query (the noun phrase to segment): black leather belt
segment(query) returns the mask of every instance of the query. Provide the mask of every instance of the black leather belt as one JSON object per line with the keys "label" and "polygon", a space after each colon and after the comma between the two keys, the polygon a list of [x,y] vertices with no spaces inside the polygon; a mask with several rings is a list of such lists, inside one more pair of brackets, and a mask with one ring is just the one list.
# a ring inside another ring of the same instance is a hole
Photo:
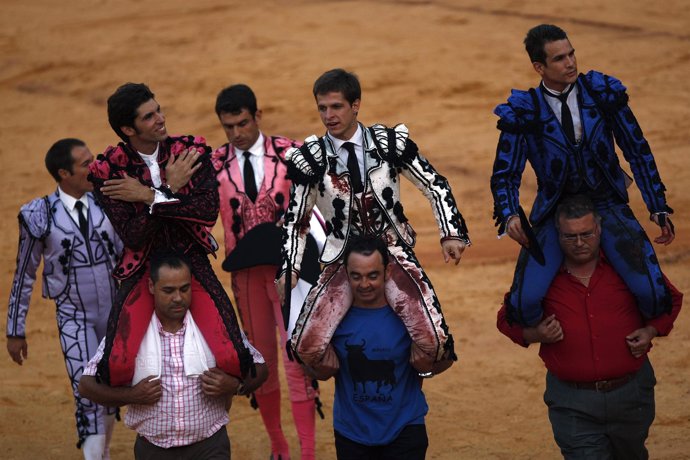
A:
{"label": "black leather belt", "polygon": [[620,378],[614,379],[591,382],[579,382],[561,381],[567,385],[579,389],[593,390],[599,392],[606,393],[618,389],[634,379],[636,373],[631,373]]}

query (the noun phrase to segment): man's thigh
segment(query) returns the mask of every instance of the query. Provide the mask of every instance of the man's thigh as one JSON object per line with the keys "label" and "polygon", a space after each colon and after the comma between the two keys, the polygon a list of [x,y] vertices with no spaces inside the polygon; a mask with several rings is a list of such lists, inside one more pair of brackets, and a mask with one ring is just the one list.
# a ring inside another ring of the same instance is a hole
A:
{"label": "man's thigh", "polygon": [[409,425],[405,427],[394,441],[383,448],[380,457],[381,460],[424,460],[428,444],[428,439],[425,424],[417,424],[415,425]]}
{"label": "man's thigh", "polygon": [[607,410],[608,432],[616,458],[621,458],[633,460],[643,460],[648,458],[648,452],[645,446],[650,427],[655,417],[655,410],[654,389],[656,382],[651,364],[647,360],[633,380],[619,389],[607,394]]}
{"label": "man's thigh", "polygon": [[612,446],[607,434],[607,428],[605,418],[605,402],[603,394],[588,390],[575,389],[561,382],[548,372],[544,400],[548,408],[548,414],[555,440],[565,459],[612,459]]}
{"label": "man's thigh", "polygon": [[404,428],[395,440],[386,445],[376,446],[369,446],[360,444],[345,437],[336,431],[335,436],[336,452],[338,460],[424,460],[428,444],[428,439],[425,424],[418,424],[416,425],[409,425]]}

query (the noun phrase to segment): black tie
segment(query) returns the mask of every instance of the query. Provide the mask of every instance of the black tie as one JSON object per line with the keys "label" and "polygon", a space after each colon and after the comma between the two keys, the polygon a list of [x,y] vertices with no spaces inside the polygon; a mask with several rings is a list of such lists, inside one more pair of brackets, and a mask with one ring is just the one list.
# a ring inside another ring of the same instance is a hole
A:
{"label": "black tie", "polygon": [[557,96],[545,90],[544,93],[550,96],[555,97],[561,102],[561,124],[567,138],[572,144],[576,144],[574,125],[571,112],[567,103],[568,97],[575,85],[574,84],[566,91]]}
{"label": "black tie", "polygon": [[78,213],[78,218],[80,231],[85,239],[88,240],[88,223],[87,219],[82,211],[84,206],[80,200],[75,203],[75,208]]}
{"label": "black tie", "polygon": [[251,152],[245,150],[244,154],[244,159],[243,175],[245,190],[246,195],[250,198],[252,202],[255,202],[258,194],[256,186],[256,181],[255,177],[254,170],[250,161]]}
{"label": "black tie", "polygon": [[350,173],[351,181],[353,188],[354,193],[361,193],[364,189],[359,166],[356,155],[355,150],[355,145],[351,142],[346,142],[342,145],[348,152],[347,166]]}

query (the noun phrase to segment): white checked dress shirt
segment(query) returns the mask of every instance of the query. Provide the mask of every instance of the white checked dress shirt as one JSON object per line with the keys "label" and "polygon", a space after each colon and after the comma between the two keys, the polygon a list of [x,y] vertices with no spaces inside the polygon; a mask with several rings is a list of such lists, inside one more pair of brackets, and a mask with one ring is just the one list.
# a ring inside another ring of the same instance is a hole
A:
{"label": "white checked dress shirt", "polygon": [[[125,424],[152,443],[162,448],[185,446],[207,439],[229,422],[226,406],[226,397],[211,397],[204,394],[201,387],[201,380],[197,377],[187,377],[184,370],[183,357],[183,347],[186,324],[174,334],[164,331],[158,319],[154,314],[161,340],[162,369],[161,376],[162,396],[155,404],[147,405],[129,404],[125,419]],[[85,369],[83,375],[95,375],[97,365],[103,355],[105,338]],[[244,343],[250,349],[255,363],[264,363],[263,357],[248,342],[243,334]]]}

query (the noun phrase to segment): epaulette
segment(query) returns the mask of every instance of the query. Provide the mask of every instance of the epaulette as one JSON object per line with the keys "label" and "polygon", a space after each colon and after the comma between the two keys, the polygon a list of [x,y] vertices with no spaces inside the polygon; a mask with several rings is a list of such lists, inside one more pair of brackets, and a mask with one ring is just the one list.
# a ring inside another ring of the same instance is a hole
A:
{"label": "epaulette", "polygon": [[627,94],[626,89],[622,82],[614,77],[592,70],[585,75],[580,75],[580,80],[593,98],[600,109],[607,113],[615,112],[627,104],[629,98]]}
{"label": "epaulette", "polygon": [[287,162],[288,176],[293,183],[305,185],[317,183],[326,171],[325,146],[322,139],[313,135],[306,139],[303,145],[298,148],[290,148],[286,153],[285,158]]}
{"label": "epaulette", "polygon": [[20,223],[35,239],[44,239],[50,232],[50,208],[48,196],[35,199],[21,207],[18,217]]}
{"label": "epaulette", "polygon": [[534,88],[527,91],[517,90],[513,89],[507,103],[501,104],[494,109],[494,114],[500,117],[497,123],[497,129],[514,134],[521,134],[536,133],[540,131],[541,127],[539,120],[539,103]]}
{"label": "epaulette", "polygon": [[[417,146],[409,137],[409,131],[405,124],[398,124],[391,129],[381,124],[375,124],[368,128],[382,158],[387,160],[395,164],[409,162],[418,154],[418,150]],[[390,145],[395,145],[394,149],[389,148]]]}

